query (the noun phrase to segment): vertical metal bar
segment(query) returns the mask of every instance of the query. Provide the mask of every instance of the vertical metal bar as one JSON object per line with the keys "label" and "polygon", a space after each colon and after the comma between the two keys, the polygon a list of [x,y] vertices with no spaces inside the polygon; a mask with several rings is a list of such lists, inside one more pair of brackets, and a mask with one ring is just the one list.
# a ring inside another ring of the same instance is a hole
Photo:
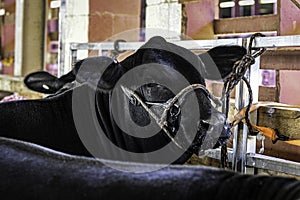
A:
{"label": "vertical metal bar", "polygon": [[15,31],[15,59],[14,64],[15,62],[14,69],[14,76],[21,76],[22,72],[23,54],[23,32],[24,6],[24,0],[17,0],[16,3],[16,10]]}
{"label": "vertical metal bar", "polygon": [[77,60],[77,49],[71,49],[71,65],[74,65]]}
{"label": "vertical metal bar", "polygon": [[[233,170],[238,172],[245,173],[246,160],[247,140],[248,133],[247,128],[243,123],[239,123],[235,128],[234,131],[233,152]],[[236,88],[236,94],[235,99],[236,97],[235,105],[238,110],[239,110],[244,107],[243,97],[245,92],[243,85],[245,85],[243,83],[239,83],[239,84]]]}
{"label": "vertical metal bar", "polygon": [[98,56],[103,56],[103,48],[101,44],[100,46],[102,47],[99,47],[98,52]]}
{"label": "vertical metal bar", "polygon": [[[233,163],[232,167],[234,171],[239,171],[237,172],[245,173],[246,161],[247,141],[247,138],[248,134],[247,127],[241,122],[235,127],[234,131],[233,152]],[[235,108],[239,110],[243,108],[245,104],[245,97],[247,93],[242,82],[241,82],[237,85],[236,89],[235,102]],[[244,47],[247,47],[248,41],[249,40],[245,38],[242,43]]]}
{"label": "vertical metal bar", "polygon": [[[247,151],[246,149],[247,155],[250,155],[248,154],[252,155],[256,153],[256,136],[248,136],[247,143]],[[256,169],[252,167],[246,167],[246,169],[245,173],[250,174],[256,174]],[[247,158],[246,159],[247,161]]]}
{"label": "vertical metal bar", "polygon": [[280,70],[276,70],[276,97],[275,101],[278,102],[280,101],[280,92],[281,88],[280,81]]}
{"label": "vertical metal bar", "polygon": [[[250,83],[252,89],[253,99],[253,103],[257,103],[258,101],[259,92],[259,88],[260,82],[259,84],[260,68],[260,57],[258,57],[255,59],[255,63],[251,66],[250,71],[249,77]],[[251,120],[255,123],[256,123],[256,117]]]}
{"label": "vertical metal bar", "polygon": [[[65,53],[65,33],[66,29],[65,25],[66,15],[66,0],[61,0],[61,3],[59,13],[59,42],[58,59],[58,75],[59,77],[63,75],[65,73],[64,71],[65,65],[64,67]],[[73,64],[73,59],[72,62]]]}
{"label": "vertical metal bar", "polygon": [[[246,125],[241,122],[234,130],[233,153],[233,170],[243,173],[254,173],[255,170],[248,168],[246,172],[246,153],[255,153],[256,149],[256,139],[255,137],[248,140],[248,129]],[[252,89],[253,97],[253,103],[258,102],[259,82],[258,83],[259,78],[260,58],[256,58],[255,64],[251,66],[250,70],[248,70],[245,76],[250,83]],[[235,107],[239,110],[243,108],[244,106],[248,104],[249,100],[249,96],[248,91],[245,85],[241,82],[236,88],[236,92]],[[243,39],[243,46],[247,48],[249,42],[249,38],[247,39]],[[251,120],[254,124],[256,121]]]}
{"label": "vertical metal bar", "polygon": [[[252,65],[250,69],[249,77],[247,77],[250,82],[251,87],[252,91],[253,102],[251,103],[257,103],[258,101],[259,86],[260,66],[260,57],[259,57],[255,59],[255,64]],[[247,141],[247,146],[246,150],[247,154],[250,153],[256,153],[256,136],[248,136]],[[256,111],[251,114],[251,122],[255,124],[257,123],[257,113]],[[246,173],[249,174],[254,174],[255,172],[255,168],[246,167]]]}

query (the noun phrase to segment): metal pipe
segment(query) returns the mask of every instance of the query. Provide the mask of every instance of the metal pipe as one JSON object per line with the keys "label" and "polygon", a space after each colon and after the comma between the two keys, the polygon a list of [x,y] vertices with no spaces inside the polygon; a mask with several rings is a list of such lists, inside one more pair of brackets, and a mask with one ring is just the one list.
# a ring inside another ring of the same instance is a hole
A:
{"label": "metal pipe", "polygon": [[71,65],[74,65],[77,60],[77,50],[72,49],[71,52]]}
{"label": "metal pipe", "polygon": [[[240,173],[245,173],[246,161],[247,141],[248,133],[247,126],[246,126],[241,122],[235,127],[234,131],[233,152],[233,162],[232,169],[235,171],[242,172]],[[238,110],[239,110],[244,107],[246,103],[243,98],[245,93],[244,86],[243,88],[244,83],[239,83],[239,85],[236,89],[236,96],[235,105]]]}
{"label": "metal pipe", "polygon": [[[235,171],[242,172],[240,173],[245,173],[246,165],[246,161],[247,141],[248,133],[247,126],[246,126],[241,122],[235,127],[234,131],[233,150],[233,158],[232,169]],[[235,102],[235,106],[237,110],[240,110],[248,103],[247,92],[242,81],[237,85],[236,89]],[[244,38],[241,45],[247,48],[249,40],[246,39],[248,38]],[[246,74],[247,78],[248,80],[250,75],[249,69]]]}
{"label": "metal pipe", "polygon": [[[65,43],[64,39],[65,37],[65,33],[66,29],[65,29],[66,11],[66,0],[61,0],[61,3],[59,13],[59,42],[58,59],[58,76],[63,76],[61,75],[65,74],[65,68],[64,63],[66,51],[65,53]],[[73,54],[74,53],[70,54],[73,55]],[[73,62],[72,63],[73,65]]]}
{"label": "metal pipe", "polygon": [[[293,36],[281,36],[263,37],[259,37],[254,40],[255,42],[252,48],[259,48],[264,47],[268,48],[287,47],[300,47],[300,35],[295,35]],[[240,45],[243,38],[237,38],[235,39],[229,39],[207,40],[194,40],[188,41],[190,40],[177,41],[171,42],[177,45],[191,50],[203,50],[210,49],[217,46],[224,45]],[[85,50],[96,50],[100,49],[105,50],[113,50],[114,48],[113,42],[104,42],[100,43],[70,43],[70,49]],[[119,42],[120,50],[135,50],[141,47],[145,42]]]}

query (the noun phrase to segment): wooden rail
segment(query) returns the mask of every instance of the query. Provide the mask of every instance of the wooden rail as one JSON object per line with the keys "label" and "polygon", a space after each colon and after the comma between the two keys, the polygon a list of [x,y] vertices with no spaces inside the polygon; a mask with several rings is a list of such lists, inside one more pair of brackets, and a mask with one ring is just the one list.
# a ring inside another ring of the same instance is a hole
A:
{"label": "wooden rail", "polygon": [[44,97],[44,95],[40,93],[34,92],[26,87],[23,82],[23,78],[21,77],[16,77],[4,75],[0,75],[0,90],[5,91],[16,92],[21,95],[30,98],[40,98]]}
{"label": "wooden rail", "polygon": [[300,49],[298,48],[291,48],[293,49],[285,50],[272,50],[265,52],[261,57],[260,69],[265,69],[284,70],[300,70]]}
{"label": "wooden rail", "polygon": [[264,16],[258,16],[242,17],[223,19],[219,19],[214,21],[214,32],[216,35],[221,34],[244,33],[255,32],[265,32],[278,31],[279,18],[278,15],[266,15]]}

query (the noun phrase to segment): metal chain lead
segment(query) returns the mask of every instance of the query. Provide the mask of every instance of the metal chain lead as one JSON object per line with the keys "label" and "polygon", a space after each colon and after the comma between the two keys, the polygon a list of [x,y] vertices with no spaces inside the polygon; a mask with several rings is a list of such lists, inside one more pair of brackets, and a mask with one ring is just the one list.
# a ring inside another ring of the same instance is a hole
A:
{"label": "metal chain lead", "polygon": [[[256,58],[266,51],[266,49],[264,48],[260,48],[252,54],[253,48],[253,42],[256,37],[262,37],[266,36],[260,33],[255,33],[250,37],[250,41],[248,46],[247,53],[243,58],[235,63],[233,67],[233,71],[231,75],[225,80],[222,93],[222,97],[221,99],[223,103],[222,111],[225,115],[227,120],[228,116],[229,110],[230,105],[229,104],[230,95],[232,91],[242,79],[245,83],[247,87],[249,95],[249,99],[247,109],[246,108],[245,118],[246,124],[251,135],[252,133],[253,135],[253,130],[250,121],[250,109],[252,105],[253,99],[253,94],[250,83],[249,82],[245,76],[245,75],[247,71],[255,62],[255,58]],[[228,160],[227,145],[225,144],[221,149],[221,164],[223,168],[229,167],[228,166]]]}

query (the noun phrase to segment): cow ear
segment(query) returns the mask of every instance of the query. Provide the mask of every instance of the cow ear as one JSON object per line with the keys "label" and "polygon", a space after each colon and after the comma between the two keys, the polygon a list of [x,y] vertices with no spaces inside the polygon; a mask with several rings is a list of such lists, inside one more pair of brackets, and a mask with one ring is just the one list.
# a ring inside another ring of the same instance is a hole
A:
{"label": "cow ear", "polygon": [[47,94],[52,94],[58,91],[64,84],[63,82],[53,75],[47,72],[43,71],[38,71],[40,72],[35,72],[30,74],[26,76],[24,80],[24,84],[30,89],[34,91],[35,91]]}
{"label": "cow ear", "polygon": [[204,78],[214,80],[218,80],[226,78],[232,71],[233,66],[235,62],[241,59],[246,53],[247,52],[245,48],[240,46],[220,46],[213,48],[208,51],[205,53],[199,55],[199,56],[201,60],[204,65],[204,72],[205,70]]}

